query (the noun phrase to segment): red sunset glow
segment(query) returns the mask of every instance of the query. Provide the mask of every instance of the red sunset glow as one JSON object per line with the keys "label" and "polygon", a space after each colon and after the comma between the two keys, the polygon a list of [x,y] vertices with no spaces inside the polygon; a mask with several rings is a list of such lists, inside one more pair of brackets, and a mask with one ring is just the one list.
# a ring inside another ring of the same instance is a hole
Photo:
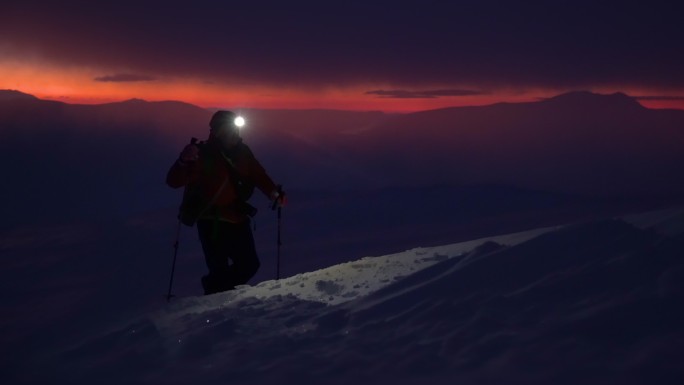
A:
{"label": "red sunset glow", "polygon": [[[666,19],[676,14],[655,8],[653,15],[640,6],[632,11],[639,22],[621,18],[612,7],[593,6],[586,23],[577,23],[577,6],[559,4],[518,9],[519,5],[502,5],[497,13],[486,7],[472,15],[455,3],[417,10],[366,4],[362,6],[321,6],[317,17],[310,17],[311,7],[290,5],[267,10],[253,4],[226,4],[214,9],[203,7],[177,8],[135,4],[135,13],[118,2],[71,8],[56,6],[35,7],[18,2],[0,11],[0,89],[14,89],[43,98],[75,103],[96,104],[138,98],[150,101],[177,100],[205,107],[240,107],[282,109],[380,110],[390,112],[408,112],[450,107],[533,101],[576,90],[604,93],[622,92],[638,99],[646,108],[684,108],[684,92],[677,57],[675,44],[661,42],[677,41]],[[225,19],[225,13],[241,17]],[[417,20],[416,12],[426,13]]]}
{"label": "red sunset glow", "polygon": [[150,101],[177,100],[205,107],[233,106],[255,108],[280,109],[327,109],[350,110],[376,110],[392,112],[407,112],[467,105],[484,105],[504,101],[529,101],[544,97],[553,96],[554,92],[522,94],[505,91],[482,95],[432,98],[392,98],[365,94],[369,89],[392,89],[391,85],[370,84],[316,89],[309,87],[302,89],[263,86],[221,85],[198,79],[158,79],[150,81],[126,82],[104,82],[94,80],[100,72],[90,69],[64,69],[38,65],[0,64],[0,71],[4,74],[0,81],[0,89],[16,89],[41,98],[80,104],[98,104],[138,98]]}
{"label": "red sunset glow", "polygon": [[[177,100],[204,107],[234,107],[276,109],[326,109],[349,110],[375,110],[391,112],[410,112],[458,106],[486,105],[501,102],[528,102],[550,97],[569,90],[555,89],[519,91],[501,90],[470,96],[446,96],[430,98],[394,98],[365,94],[369,89],[393,89],[391,85],[369,84],[346,87],[313,89],[309,87],[302,89],[263,86],[221,85],[198,79],[157,79],[150,81],[124,82],[104,82],[94,80],[99,72],[92,69],[63,69],[36,65],[0,64],[0,89],[16,89],[41,98],[77,104],[99,104],[138,98],[150,101]],[[673,108],[684,109],[684,100],[675,98],[665,99],[640,100],[641,104],[649,108]],[[625,92],[631,95],[644,95],[650,92],[642,90],[631,90],[601,89],[597,92]]]}

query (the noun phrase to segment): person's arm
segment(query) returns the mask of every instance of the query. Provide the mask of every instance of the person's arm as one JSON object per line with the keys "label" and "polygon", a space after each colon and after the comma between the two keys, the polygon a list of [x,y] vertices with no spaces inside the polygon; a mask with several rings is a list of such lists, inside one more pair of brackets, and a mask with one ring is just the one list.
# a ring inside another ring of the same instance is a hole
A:
{"label": "person's arm", "polygon": [[185,186],[191,182],[196,178],[198,168],[199,156],[199,148],[193,144],[189,144],[185,148],[176,161],[171,167],[167,173],[166,184],[173,188],[179,188]]}
{"label": "person's arm", "polygon": [[264,168],[253,154],[249,148],[246,148],[246,155],[249,162],[249,166],[248,170],[250,179],[259,190],[271,200],[276,199],[277,187]]}

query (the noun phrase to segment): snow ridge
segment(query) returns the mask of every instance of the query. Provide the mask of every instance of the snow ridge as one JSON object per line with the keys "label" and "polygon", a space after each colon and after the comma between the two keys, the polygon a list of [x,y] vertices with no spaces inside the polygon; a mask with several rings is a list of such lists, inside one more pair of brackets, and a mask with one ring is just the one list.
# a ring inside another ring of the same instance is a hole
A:
{"label": "snow ridge", "polygon": [[351,381],[376,384],[461,383],[646,383],[656,377],[659,383],[675,383],[684,376],[679,359],[684,350],[684,311],[680,310],[684,289],[684,210],[672,211],[544,229],[433,248],[419,248],[387,256],[366,258],[317,271],[211,296],[181,299],[122,328],[94,338],[58,357],[58,371],[72,383],[86,383],[96,379],[102,383],[164,383],[255,384],[308,383],[347,384]]}

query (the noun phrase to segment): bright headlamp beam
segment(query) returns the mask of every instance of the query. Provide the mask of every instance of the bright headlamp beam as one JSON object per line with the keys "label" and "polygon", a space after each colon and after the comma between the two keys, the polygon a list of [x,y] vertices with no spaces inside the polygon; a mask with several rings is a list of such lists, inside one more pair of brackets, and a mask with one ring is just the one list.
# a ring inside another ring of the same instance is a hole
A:
{"label": "bright headlamp beam", "polygon": [[241,128],[244,126],[245,126],[246,122],[245,119],[241,116],[239,116],[235,118],[234,123],[236,127]]}

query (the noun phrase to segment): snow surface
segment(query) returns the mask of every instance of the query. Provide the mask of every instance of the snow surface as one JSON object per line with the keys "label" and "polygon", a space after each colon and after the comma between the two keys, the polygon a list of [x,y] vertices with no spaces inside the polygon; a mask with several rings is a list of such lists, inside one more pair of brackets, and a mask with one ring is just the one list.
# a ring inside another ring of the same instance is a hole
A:
{"label": "snow surface", "polygon": [[32,367],[41,369],[21,374],[22,379],[33,383],[118,384],[440,384],[682,384],[684,380],[684,207],[628,217],[548,228],[437,247],[415,249],[380,257],[369,257],[319,270],[210,296],[181,298],[110,330],[94,333],[87,339],[36,359]]}

